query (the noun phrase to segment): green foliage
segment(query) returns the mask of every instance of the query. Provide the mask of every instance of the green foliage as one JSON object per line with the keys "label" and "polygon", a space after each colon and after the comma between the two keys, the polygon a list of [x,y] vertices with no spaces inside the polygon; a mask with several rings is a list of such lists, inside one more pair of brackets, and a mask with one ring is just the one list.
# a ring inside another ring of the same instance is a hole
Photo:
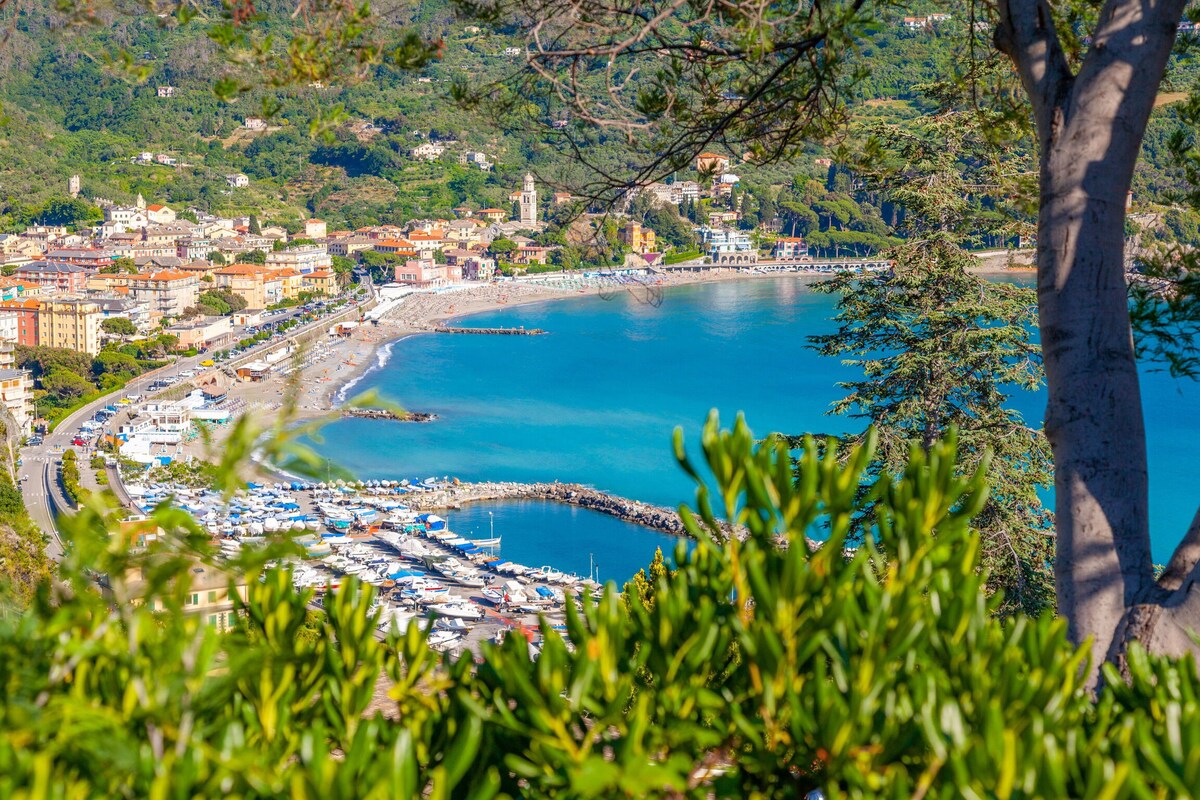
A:
{"label": "green foliage", "polygon": [[155,482],[166,482],[193,488],[213,488],[216,484],[216,468],[211,463],[199,459],[188,461],[176,459],[165,465],[154,466],[147,474],[146,479]]}
{"label": "green foliage", "polygon": [[663,581],[669,580],[673,574],[667,566],[661,548],[656,548],[655,554],[648,569],[639,570],[630,581],[625,584],[622,590],[622,598],[627,607],[632,611],[635,596],[642,607],[649,608],[653,606],[655,588]]}
{"label": "green foliage", "polygon": [[64,197],[51,197],[39,207],[26,212],[25,223],[58,226],[68,226],[99,221],[104,218],[101,210],[81,199]]}
{"label": "green foliage", "polygon": [[[1037,300],[1032,289],[988,281],[970,272],[975,259],[962,249],[964,231],[979,223],[968,207],[968,184],[1000,184],[995,165],[973,147],[979,141],[964,115],[952,114],[877,130],[881,161],[875,168],[879,191],[905,210],[904,230],[911,238],[884,253],[895,263],[891,272],[867,277],[846,273],[817,285],[817,291],[837,294],[836,333],[812,337],[815,350],[862,370],[861,378],[838,384],[849,393],[834,404],[832,412],[866,420],[878,433],[878,469],[895,472],[908,461],[912,447],[930,448],[952,428],[959,430],[959,456],[968,472],[989,459],[991,496],[975,519],[983,545],[982,561],[990,575],[989,590],[1003,593],[1005,614],[1020,609],[1034,617],[1053,606],[1053,525],[1038,493],[1052,483],[1053,467],[1049,446],[1041,430],[1029,428],[1019,414],[1007,407],[1014,387],[1033,390],[1043,381],[1039,347],[1031,340]],[[862,442],[865,432],[847,439]]]}
{"label": "green foliage", "polygon": [[[112,342],[94,358],[86,354],[62,348],[16,346],[15,358],[18,365],[30,370],[40,390],[38,397],[39,407],[45,417],[52,420],[60,419],[72,410],[104,393],[118,389],[131,379],[151,369],[162,366],[162,362],[149,360],[156,355],[161,356],[165,350],[148,346],[148,340],[137,340],[117,346]],[[177,337],[170,336],[169,341],[177,342]]]}
{"label": "green foliage", "polygon": [[670,253],[663,257],[664,263],[668,265],[688,261],[699,258],[701,255],[700,251],[695,249],[678,252]]}
{"label": "green foliage", "polygon": [[[719,431],[714,417],[701,436],[706,472],[715,476],[683,518],[696,543],[677,547],[673,574],[657,567],[651,604],[632,591],[625,605],[610,584],[601,596],[567,608],[567,644],[548,622],[535,660],[522,636],[483,646],[479,658],[433,654],[416,625],[378,641],[371,589],[350,582],[314,615],[286,572],[260,570],[292,546],[282,542],[219,567],[210,560],[205,535],[184,513],[161,506],[148,523],[163,533],[143,551],[128,551],[107,505],[94,496],[64,525],[75,546],[64,565],[65,592],[0,618],[1,791],[8,796],[38,787],[90,796],[177,794],[181,796],[541,797],[796,797],[819,787],[829,798],[1186,796],[1200,778],[1200,712],[1191,700],[1200,689],[1195,663],[1131,653],[1128,683],[1111,668],[1094,699],[1081,685],[1085,652],[1067,643],[1065,622],[1051,617],[997,619],[969,521],[987,502],[986,465],[963,478],[952,441],[915,450],[901,474],[877,474],[866,506],[858,492],[876,458],[871,435],[842,458],[808,440],[800,482],[793,482],[789,450],[774,437],[760,442],[740,420],[732,431]],[[193,578],[220,569],[245,590],[232,631],[223,634],[189,609]],[[385,717],[366,713],[382,674],[389,679]],[[864,514],[871,534],[850,550],[847,535]],[[726,517],[745,533],[727,541],[718,517]],[[676,435],[681,465],[695,476],[699,472]],[[815,529],[830,534],[820,546],[806,538]],[[91,582],[103,574],[103,597]]]}
{"label": "green foliage", "polygon": [[246,307],[246,302],[244,298],[237,294],[224,289],[202,291],[198,297],[198,309],[203,313],[214,316],[229,315]]}
{"label": "green foliage", "polygon": [[24,512],[23,500],[19,489],[12,484],[11,480],[0,481],[0,519],[10,519]]}
{"label": "green foliage", "polygon": [[20,490],[6,468],[0,471],[0,617],[7,608],[26,608],[36,593],[52,578],[53,566],[46,554],[44,546],[45,537],[27,514]]}
{"label": "green foliage", "polygon": [[59,472],[59,477],[65,494],[70,502],[78,506],[84,498],[84,491],[80,484],[80,473],[76,454],[74,450],[67,449],[62,455]]}
{"label": "green foliage", "polygon": [[499,237],[491,242],[488,247],[489,251],[494,255],[498,257],[510,255],[516,250],[516,243],[509,239],[503,237]]}
{"label": "green foliage", "polygon": [[53,368],[42,376],[39,382],[42,388],[53,398],[69,402],[80,399],[91,392],[96,388],[90,380],[70,370],[63,368]]}
{"label": "green foliage", "polygon": [[101,330],[107,333],[122,336],[132,336],[137,334],[137,329],[133,322],[126,318],[118,317],[113,317],[102,320],[100,324]]}
{"label": "green foliage", "polygon": [[135,377],[141,373],[142,367],[136,358],[124,353],[106,350],[99,353],[93,362],[92,369],[96,375],[111,374],[117,374],[127,379]]}

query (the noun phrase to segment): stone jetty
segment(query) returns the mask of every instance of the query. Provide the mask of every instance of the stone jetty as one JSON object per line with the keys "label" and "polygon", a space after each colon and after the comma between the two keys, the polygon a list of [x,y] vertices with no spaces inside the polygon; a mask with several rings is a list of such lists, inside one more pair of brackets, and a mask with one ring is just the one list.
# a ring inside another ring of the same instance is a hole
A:
{"label": "stone jetty", "polygon": [[[545,483],[481,482],[477,483],[461,483],[431,492],[411,496],[405,500],[414,510],[431,511],[457,507],[466,503],[497,500],[542,499],[585,508],[671,535],[689,536],[680,516],[674,509],[619,497],[611,494],[578,484],[555,482]],[[727,536],[733,532],[731,526],[723,525]]]}
{"label": "stone jetty", "polygon": [[386,409],[360,408],[347,408],[342,410],[342,416],[346,418],[360,418],[389,420],[407,422],[426,422],[438,419],[436,414],[425,412],[398,412]]}
{"label": "stone jetty", "polygon": [[455,334],[500,335],[543,335],[547,332],[539,328],[526,328],[522,327],[514,328],[492,328],[439,326],[434,328],[434,332],[438,333]]}

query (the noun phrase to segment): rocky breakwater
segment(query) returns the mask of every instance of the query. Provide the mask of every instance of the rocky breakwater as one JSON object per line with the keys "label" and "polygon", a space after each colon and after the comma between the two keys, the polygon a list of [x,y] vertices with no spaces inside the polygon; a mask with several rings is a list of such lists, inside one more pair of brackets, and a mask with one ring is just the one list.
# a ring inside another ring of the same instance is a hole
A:
{"label": "rocky breakwater", "polygon": [[[620,497],[578,484],[553,482],[537,483],[483,482],[479,483],[460,483],[423,494],[410,496],[407,501],[412,508],[423,511],[432,511],[460,506],[465,503],[497,500],[542,499],[572,505],[605,514],[664,533],[679,536],[689,535],[679,514],[674,509]],[[732,526],[722,525],[727,537],[734,532]]]}
{"label": "rocky breakwater", "polygon": [[358,408],[342,409],[342,416],[346,418],[361,418],[389,420],[407,422],[427,422],[437,419],[436,414],[424,412],[400,412],[384,409]]}
{"label": "rocky breakwater", "polygon": [[450,334],[497,335],[520,335],[524,336],[535,335],[545,335],[545,331],[539,328],[527,329],[523,327],[509,328],[481,328],[463,327],[437,326],[432,329],[437,333]]}
{"label": "rocky breakwater", "polygon": [[649,528],[674,535],[688,535],[683,523],[678,513],[672,509],[619,497],[575,484],[534,484],[537,495],[543,498],[596,511]]}

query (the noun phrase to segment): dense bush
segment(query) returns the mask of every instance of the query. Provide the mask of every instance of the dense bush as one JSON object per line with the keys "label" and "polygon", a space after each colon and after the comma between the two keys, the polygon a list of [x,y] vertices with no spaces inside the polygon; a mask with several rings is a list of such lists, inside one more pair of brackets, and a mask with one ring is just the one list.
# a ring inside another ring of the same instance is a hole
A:
{"label": "dense bush", "polygon": [[66,450],[63,454],[60,467],[60,479],[64,492],[69,500],[75,505],[79,505],[83,497],[83,490],[80,484],[80,473],[75,450]]}
{"label": "dense bush", "polygon": [[136,335],[137,331],[136,326],[129,319],[118,317],[101,320],[101,328],[104,332],[122,336],[131,336]]}
{"label": "dense bush", "polygon": [[86,354],[63,348],[17,346],[15,354],[16,364],[30,370],[37,383],[39,408],[48,419],[58,419],[81,404],[101,394],[120,389],[127,381],[166,363],[152,358],[170,351],[178,341],[177,336],[161,335],[152,339],[134,341],[121,344],[111,342],[94,358]]}
{"label": "dense bush", "polygon": [[[148,553],[130,554],[107,536],[114,523],[96,498],[64,525],[74,548],[63,569],[70,592],[0,620],[0,792],[7,796],[40,788],[77,796],[420,797],[715,797],[794,798],[819,787],[827,797],[1183,797],[1200,784],[1200,687],[1195,664],[1131,653],[1128,679],[1110,668],[1096,698],[1080,685],[1085,652],[1068,644],[1065,622],[1054,618],[998,620],[977,564],[978,542],[968,524],[987,496],[983,467],[967,479],[956,475],[953,443],[915,453],[903,475],[879,478],[865,507],[858,487],[872,458],[870,441],[843,462],[809,444],[794,482],[791,454],[774,439],[759,443],[743,425],[722,434],[710,423],[701,442],[715,485],[698,490],[696,511],[683,514],[695,544],[675,549],[676,570],[658,569],[622,602],[613,588],[567,612],[566,640],[546,622],[536,660],[523,636],[483,645],[480,660],[432,653],[416,625],[377,641],[370,589],[351,586],[325,600],[325,615],[312,615],[284,572],[258,572],[278,551],[241,555],[233,568],[249,572],[239,624],[226,635],[187,610],[198,552],[206,538],[182,512],[160,509],[149,523],[165,532]],[[872,537],[854,551],[841,546],[855,516],[869,514]],[[745,537],[725,541],[718,514],[744,527]],[[386,675],[385,717],[366,711]],[[91,588],[93,569],[107,575],[107,597]],[[829,539],[819,547],[806,537],[819,530]]]}

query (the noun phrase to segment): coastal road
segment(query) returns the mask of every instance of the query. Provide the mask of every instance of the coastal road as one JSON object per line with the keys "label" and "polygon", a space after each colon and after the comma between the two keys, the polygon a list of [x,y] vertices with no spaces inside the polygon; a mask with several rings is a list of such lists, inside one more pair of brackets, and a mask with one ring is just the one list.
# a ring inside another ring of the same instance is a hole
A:
{"label": "coastal road", "polygon": [[[81,423],[93,417],[96,412],[129,394],[144,394],[143,389],[154,381],[190,370],[206,371],[199,363],[211,357],[208,353],[180,358],[170,365],[140,376],[122,388],[97,399],[76,410],[59,422],[53,431],[45,436],[41,444],[22,448],[21,465],[18,470],[19,483],[26,506],[32,519],[48,537],[47,553],[57,560],[61,559],[65,548],[54,520],[57,510],[70,508],[58,482],[58,468],[62,455],[71,446]],[[325,314],[311,322],[288,331],[282,339],[270,339],[244,352],[245,355],[254,355],[329,324]],[[284,321],[304,313],[297,311],[273,318],[273,322]],[[86,456],[80,453],[80,471],[88,468]],[[336,309],[329,316],[341,313],[346,309]],[[239,332],[246,335],[244,327]]]}

